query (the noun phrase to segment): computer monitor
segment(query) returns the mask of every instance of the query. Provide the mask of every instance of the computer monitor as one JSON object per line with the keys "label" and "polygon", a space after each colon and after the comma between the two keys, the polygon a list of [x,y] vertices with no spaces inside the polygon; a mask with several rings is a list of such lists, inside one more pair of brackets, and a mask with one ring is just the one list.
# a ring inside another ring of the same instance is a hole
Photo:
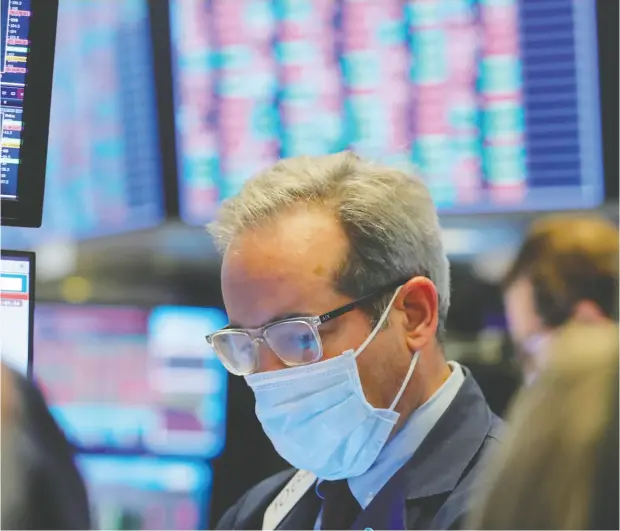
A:
{"label": "computer monitor", "polygon": [[153,310],[127,306],[41,304],[37,306],[35,333],[36,364],[34,368],[34,377],[46,396],[52,413],[71,441],[80,449],[95,452],[140,454],[144,452],[188,457],[213,458],[223,451],[225,431],[227,373],[203,338],[228,323],[222,310],[211,308],[160,307]]}
{"label": "computer monitor", "polygon": [[149,440],[149,445],[152,450],[159,453],[177,452],[186,455],[204,455],[210,458],[217,456],[225,448],[227,374],[210,346],[205,345],[204,330],[214,331],[228,324],[226,316],[221,310],[214,308],[164,306],[153,309],[149,319],[149,351],[151,362],[151,385],[160,391],[155,405],[159,411],[158,424],[153,436]]}
{"label": "computer monitor", "polygon": [[603,200],[603,190],[597,52],[596,2],[590,0],[417,1],[389,0],[362,2],[351,0],[252,2],[170,0],[170,11],[181,219],[198,226],[211,220],[220,201],[235,194],[247,179],[282,157],[325,154],[351,148],[362,156],[407,169],[414,165],[427,184],[441,214],[496,213],[595,207]]}
{"label": "computer monitor", "polygon": [[79,455],[77,463],[86,483],[96,525],[100,529],[111,529],[186,530],[203,529],[207,521],[208,505],[212,482],[212,473],[208,464],[202,461],[173,459],[151,456],[130,457],[132,456]]}
{"label": "computer monitor", "polygon": [[0,262],[0,319],[3,331],[0,346],[0,354],[2,361],[24,375],[30,376],[32,368],[35,273],[35,253],[16,251],[2,250]]}
{"label": "computer monitor", "polygon": [[58,0],[1,0],[0,69],[1,110],[0,115],[1,147],[2,151],[0,165],[1,178],[0,187],[2,225],[25,227],[41,227],[48,138]]}
{"label": "computer monitor", "polygon": [[6,246],[32,250],[55,239],[86,239],[151,228],[164,220],[164,212],[160,155],[160,139],[157,120],[158,113],[149,21],[148,0],[62,0],[59,7],[49,133],[49,145],[46,170],[45,206],[41,231],[8,228],[2,232]]}

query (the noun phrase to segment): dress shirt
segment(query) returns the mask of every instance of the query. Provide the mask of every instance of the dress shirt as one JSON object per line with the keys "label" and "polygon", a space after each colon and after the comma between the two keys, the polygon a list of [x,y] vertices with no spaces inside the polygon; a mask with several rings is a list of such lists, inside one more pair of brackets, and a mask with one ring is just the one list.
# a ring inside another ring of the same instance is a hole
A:
{"label": "dress shirt", "polygon": [[[464,372],[459,364],[451,361],[449,365],[452,371],[450,376],[434,394],[425,403],[415,410],[400,430],[385,446],[372,466],[363,474],[348,480],[350,490],[364,510],[385,484],[409,461],[428,434],[452,402],[460,388],[465,378]],[[314,529],[321,529],[321,515],[320,513]],[[319,493],[317,483],[317,494]]]}

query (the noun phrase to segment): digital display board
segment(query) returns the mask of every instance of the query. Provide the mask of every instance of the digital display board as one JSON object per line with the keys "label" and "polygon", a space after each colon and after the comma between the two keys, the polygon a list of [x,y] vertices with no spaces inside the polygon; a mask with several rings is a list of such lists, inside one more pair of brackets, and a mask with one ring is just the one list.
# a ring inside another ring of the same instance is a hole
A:
{"label": "digital display board", "polygon": [[0,126],[0,138],[2,153],[0,160],[0,196],[4,199],[17,199],[18,166],[19,168],[24,92],[26,81],[29,38],[29,20],[31,15],[30,0],[1,0],[0,27],[0,89],[1,93]]}
{"label": "digital display board", "polygon": [[470,213],[593,207],[603,200],[603,188],[598,91],[595,1],[564,0],[250,0],[228,1],[170,0],[181,216],[189,224],[202,224],[211,220],[219,202],[237,192],[244,181],[282,157],[353,150],[361,155],[400,167],[418,167],[441,213]]}
{"label": "digital display board", "polygon": [[208,516],[208,502],[212,485],[212,472],[208,465],[202,462],[150,457],[108,456],[80,455],[77,463],[86,483],[96,528],[112,530],[128,529],[141,530],[188,530],[203,529]]}
{"label": "digital display board", "polygon": [[[153,62],[147,0],[125,0],[112,4],[107,0],[62,0],[59,5],[43,221],[41,230],[2,228],[2,234],[7,243],[16,242],[20,248],[33,246],[55,236],[83,239],[153,226],[163,219],[162,178]],[[3,126],[3,146],[20,142],[14,135],[13,122],[9,119]],[[12,179],[3,177],[3,194],[10,193]],[[11,166],[3,160],[2,168]]]}
{"label": "digital display board", "polygon": [[42,218],[50,116],[55,44],[57,30],[58,0],[0,0],[0,215],[2,226],[37,228],[41,226]]}
{"label": "digital display board", "polygon": [[58,304],[39,304],[36,311],[34,344],[35,360],[33,374],[43,391],[53,414],[70,439],[80,448],[93,452],[118,452],[149,453],[210,458],[219,454],[224,447],[227,373],[204,339],[205,335],[227,324],[223,312],[213,309],[163,307],[152,311],[138,308],[111,306],[78,306]]}

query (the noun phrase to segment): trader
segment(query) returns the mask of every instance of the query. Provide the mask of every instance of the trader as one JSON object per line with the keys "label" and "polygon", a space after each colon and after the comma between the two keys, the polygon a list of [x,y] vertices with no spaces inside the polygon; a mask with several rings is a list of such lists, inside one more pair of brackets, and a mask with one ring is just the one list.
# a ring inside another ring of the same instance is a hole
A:
{"label": "trader", "polygon": [[420,181],[396,169],[370,163],[346,151],[335,156],[286,158],[246,183],[238,195],[225,203],[210,230],[223,253],[222,292],[231,325],[206,338],[230,373],[244,376],[256,397],[256,415],[279,454],[295,468],[270,477],[247,492],[221,519],[218,529],[447,529],[457,526],[464,515],[469,494],[485,450],[495,442],[499,421],[492,413],[467,368],[446,361],[441,344],[450,301],[450,267],[443,248],[437,215],[427,188]]}
{"label": "trader", "polygon": [[531,384],[547,362],[545,355],[549,341],[557,330],[570,323],[597,325],[617,322],[619,230],[609,221],[590,215],[571,216],[557,215],[543,218],[533,224],[504,280],[504,297],[509,329],[516,348],[516,353],[526,386]]}

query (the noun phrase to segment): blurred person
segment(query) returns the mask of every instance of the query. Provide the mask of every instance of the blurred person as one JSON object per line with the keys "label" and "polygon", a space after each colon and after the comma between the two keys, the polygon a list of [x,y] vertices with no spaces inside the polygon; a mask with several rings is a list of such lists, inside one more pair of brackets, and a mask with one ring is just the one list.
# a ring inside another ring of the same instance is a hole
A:
{"label": "blurred person", "polygon": [[286,158],[245,184],[238,196],[226,201],[210,230],[223,254],[222,293],[231,324],[206,338],[231,373],[244,376],[256,398],[256,415],[280,455],[295,468],[270,477],[247,492],[219,521],[219,529],[342,529],[370,527],[376,529],[447,529],[459,526],[467,506],[466,502],[484,450],[495,443],[499,419],[493,415],[469,370],[444,358],[442,339],[450,301],[450,273],[436,212],[428,190],[420,181],[396,169],[367,162],[348,152],[327,156]]}
{"label": "blurred person", "polygon": [[619,232],[612,223],[598,217],[581,215],[577,216],[551,216],[535,222],[531,228],[503,282],[504,298],[509,330],[516,348],[516,354],[526,385],[530,385],[546,362],[546,345],[549,339],[558,328],[570,322],[601,324],[617,321]]}
{"label": "blurred person", "polygon": [[0,458],[1,490],[1,509],[0,528],[5,529],[41,530],[62,529],[89,529],[91,524],[86,489],[74,462],[72,448],[50,414],[43,398],[37,388],[17,372],[2,363],[1,370],[1,435]]}
{"label": "blurred person", "polygon": [[475,501],[469,524],[470,529],[619,529],[618,392],[618,329],[612,324],[596,327],[574,324],[566,327],[553,338],[548,346],[551,351],[550,362],[531,387],[522,389],[509,413],[502,445],[490,455],[488,467],[481,475],[481,490]]}

